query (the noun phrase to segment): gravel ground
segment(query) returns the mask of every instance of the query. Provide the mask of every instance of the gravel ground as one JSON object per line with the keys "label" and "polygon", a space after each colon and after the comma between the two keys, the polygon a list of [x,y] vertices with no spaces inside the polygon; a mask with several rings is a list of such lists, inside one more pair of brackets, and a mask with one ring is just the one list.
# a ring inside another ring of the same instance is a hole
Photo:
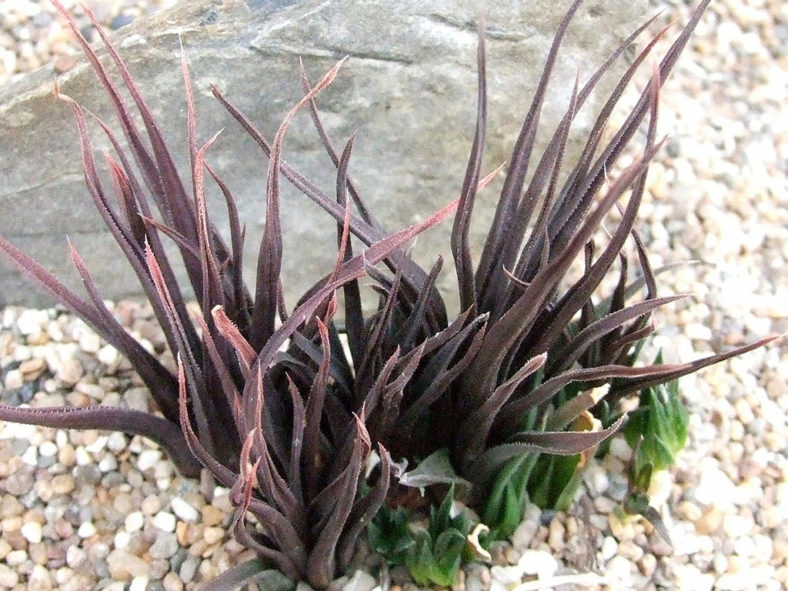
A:
{"label": "gravel ground", "polygon": [[[650,176],[650,194],[641,209],[641,229],[655,265],[692,260],[703,261],[661,276],[662,292],[693,292],[695,297],[656,315],[659,335],[651,349],[662,348],[668,361],[687,360],[788,328],[788,164],[788,6],[780,0],[717,0],[708,11],[663,94],[662,126],[670,138]],[[615,443],[608,457],[591,465],[585,475],[586,494],[567,514],[544,515],[531,507],[511,543],[495,548],[493,565],[469,565],[455,588],[470,591],[516,589],[583,589],[776,590],[788,587],[788,386],[788,354],[778,344],[683,379],[681,388],[692,414],[689,444],[670,475],[656,479],[653,497],[671,533],[672,549],[642,520],[621,517],[618,508],[626,489],[624,470],[628,447]],[[0,589],[186,590],[250,555],[224,535],[230,508],[226,491],[180,478],[160,451],[146,440],[117,433],[63,431],[0,423]],[[6,402],[36,406],[105,404],[147,409],[151,400],[125,361],[78,320],[60,310],[0,309],[0,397]],[[72,63],[70,42],[48,8],[29,1],[4,0],[0,8],[0,85],[16,74],[55,59],[64,70]],[[122,301],[113,310],[134,334],[164,356],[164,339],[144,306]],[[110,27],[171,2],[118,2],[89,2]],[[335,589],[370,591],[380,582],[362,571],[337,581]],[[402,591],[416,588],[397,570],[381,576],[382,587]],[[665,8],[664,23],[686,13],[684,2],[653,1],[655,8]],[[358,561],[374,566],[374,559],[361,553]]]}

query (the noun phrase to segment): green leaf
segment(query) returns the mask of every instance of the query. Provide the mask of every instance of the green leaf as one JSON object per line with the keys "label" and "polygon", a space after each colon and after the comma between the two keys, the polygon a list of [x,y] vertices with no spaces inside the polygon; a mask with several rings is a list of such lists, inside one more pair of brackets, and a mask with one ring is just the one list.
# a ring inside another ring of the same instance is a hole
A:
{"label": "green leaf", "polygon": [[659,384],[645,389],[641,392],[639,408],[631,414],[624,431],[625,438],[630,447],[636,448],[638,440],[642,437],[636,460],[639,466],[649,461],[656,471],[666,469],[674,463],[676,454],[685,446],[687,440],[689,415],[680,398],[677,379],[665,384]]}
{"label": "green leaf", "polygon": [[403,508],[392,509],[384,505],[370,522],[367,527],[368,540],[373,551],[381,555],[392,565],[400,565],[405,563],[405,556],[415,544],[409,525],[410,516],[408,511]]}
{"label": "green leaf", "polygon": [[581,456],[579,454],[571,456],[540,455],[537,461],[532,474],[528,481],[528,499],[542,509],[557,509],[558,502],[566,497],[572,498],[576,489],[569,491],[569,486],[573,481],[580,482],[574,479]]}
{"label": "green leaf", "polygon": [[527,501],[527,481],[539,455],[533,454],[525,454],[509,461],[497,474],[490,494],[484,504],[482,514],[484,523],[490,527],[489,539],[505,539],[511,536],[521,521],[523,510]]}
{"label": "green leaf", "polygon": [[438,576],[433,578],[434,583],[440,585],[448,586],[452,585],[460,567],[463,554],[466,543],[466,535],[455,529],[450,529],[441,533],[435,542],[433,549],[433,553],[436,573]]}
{"label": "green leaf", "polygon": [[447,448],[441,448],[422,460],[414,470],[407,472],[400,477],[399,483],[405,486],[416,488],[421,488],[436,484],[449,484],[470,487],[470,482],[460,477],[456,472],[450,460],[449,451]]}

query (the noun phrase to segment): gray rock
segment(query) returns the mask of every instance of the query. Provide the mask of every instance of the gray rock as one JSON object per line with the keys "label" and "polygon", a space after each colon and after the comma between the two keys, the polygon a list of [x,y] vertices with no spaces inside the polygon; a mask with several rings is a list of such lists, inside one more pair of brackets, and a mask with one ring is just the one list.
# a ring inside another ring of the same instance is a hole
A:
{"label": "gray rock", "polygon": [[32,489],[34,482],[34,476],[32,470],[26,466],[22,466],[17,470],[10,474],[1,487],[9,494],[20,497],[26,494]]}
{"label": "gray rock", "polygon": [[[376,2],[357,0],[231,0],[218,4],[212,0],[196,0],[123,28],[114,39],[167,137],[182,169],[186,172],[185,111],[179,64],[179,35],[190,65],[197,101],[200,142],[226,127],[207,157],[232,188],[247,226],[246,247],[247,281],[252,282],[262,229],[266,160],[210,94],[209,84],[214,83],[271,139],[285,113],[301,96],[297,59],[301,57],[313,82],[343,56],[351,56],[332,86],[317,99],[329,132],[338,148],[357,130],[351,173],[379,219],[392,231],[420,219],[458,195],[472,137],[476,103],[475,25],[480,5],[477,0]],[[111,298],[137,294],[140,288],[102,224],[83,185],[79,147],[68,107],[52,98],[53,70],[45,67],[0,91],[0,233],[75,286],[79,284],[64,244],[67,234],[82,254],[105,295]],[[553,35],[568,2],[506,0],[490,4],[487,17],[489,120],[484,173],[507,161]],[[619,41],[644,19],[646,1],[600,0],[581,7],[572,24],[553,77],[552,92],[543,112],[543,130],[550,131],[565,109],[578,68],[585,78]],[[332,266],[335,229],[328,216],[284,183],[282,214],[285,237],[285,288],[291,302]],[[299,116],[285,140],[285,158],[331,195],[335,173],[306,115]],[[84,62],[60,78],[61,90],[114,124],[104,93]],[[44,304],[48,299],[4,263],[0,267],[0,303]],[[449,223],[421,237],[414,256],[429,267],[439,252],[449,256]],[[494,205],[496,187],[481,195],[474,238],[478,248]],[[609,76],[578,118],[578,130],[591,124],[590,112],[598,109],[613,81]],[[217,224],[226,232],[220,195],[210,186]],[[447,269],[442,281],[449,286],[456,279]],[[105,146],[97,130],[93,130],[97,150]]]}
{"label": "gray rock", "polygon": [[188,556],[179,569],[179,573],[181,580],[185,583],[189,583],[195,576],[200,563],[199,558],[192,556]]}
{"label": "gray rock", "polygon": [[149,550],[151,557],[155,559],[168,559],[175,555],[179,547],[176,535],[172,533],[159,532],[158,536],[156,540]]}

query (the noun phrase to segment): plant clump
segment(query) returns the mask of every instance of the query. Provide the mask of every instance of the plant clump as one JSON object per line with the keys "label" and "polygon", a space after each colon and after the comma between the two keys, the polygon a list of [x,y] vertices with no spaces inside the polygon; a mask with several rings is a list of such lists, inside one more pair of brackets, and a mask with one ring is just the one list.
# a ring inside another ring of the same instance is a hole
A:
{"label": "plant clump", "polygon": [[[142,435],[160,443],[185,477],[196,477],[206,468],[229,492],[236,510],[230,529],[237,540],[260,556],[209,582],[207,589],[230,589],[252,581],[272,580],[271,566],[289,578],[323,588],[350,563],[358,540],[366,531],[372,547],[393,563],[406,564],[418,583],[450,585],[461,563],[483,555],[485,543],[511,535],[528,501],[559,509],[573,500],[580,470],[594,450],[620,429],[636,449],[629,509],[653,518],[642,495],[653,470],[666,468],[686,441],[686,417],[676,392],[677,378],[764,345],[776,336],[685,364],[642,363],[638,353],[653,329],[651,313],[683,296],[658,297],[656,279],[635,226],[650,163],[660,148],[657,126],[659,92],[709,1],[702,1],[659,63],[623,124],[609,134],[609,120],[623,93],[666,30],[652,38],[624,71],[586,136],[580,156],[571,162],[564,156],[574,118],[610,66],[651,22],[638,27],[581,85],[579,75],[565,113],[543,152],[534,149],[541,113],[561,41],[582,0],[574,1],[560,24],[508,164],[487,239],[475,265],[468,236],[477,195],[501,169],[482,175],[487,113],[484,25],[479,25],[476,131],[459,197],[417,224],[390,234],[375,217],[349,176],[353,137],[337,150],[323,125],[315,100],[340,72],[341,61],[313,85],[302,68],[303,93],[270,141],[214,87],[213,93],[267,159],[266,218],[251,288],[243,276],[244,227],[230,188],[207,161],[214,137],[200,145],[189,71],[183,59],[190,165],[189,176],[182,177],[149,109],[117,51],[96,24],[129,102],[61,4],[52,0],[81,43],[117,115],[122,137],[103,121],[94,120],[113,147],[105,158],[110,184],[98,173],[85,108],[60,92],[76,119],[88,192],[135,273],[179,363],[172,373],[128,334],[108,310],[75,247],[70,252],[87,294],[81,297],[2,237],[0,251],[15,265],[125,354],[149,389],[159,411],[151,414],[120,408],[22,408],[0,405],[0,419],[63,428],[111,429]],[[336,228],[336,263],[288,310],[284,298],[279,200],[282,177],[326,211]],[[300,110],[307,110],[337,174],[334,190],[326,192],[281,158],[288,125]],[[453,215],[450,251],[462,310],[452,318],[435,284],[444,261],[439,255],[431,269],[420,268],[404,249],[415,236]],[[206,183],[214,183],[224,197],[230,237],[218,233],[206,207]],[[190,283],[179,286],[166,242],[174,243]],[[480,516],[481,525],[451,511],[455,495]],[[645,138],[632,164],[616,166],[639,133]],[[430,506],[427,527],[411,528],[412,510]],[[378,302],[371,311],[362,306],[362,285],[370,282]],[[638,397],[640,407],[630,415],[621,411],[621,401]],[[193,292],[200,312],[191,316],[185,297]],[[583,262],[580,278],[568,279],[574,261]],[[603,220],[610,232],[600,240]]]}

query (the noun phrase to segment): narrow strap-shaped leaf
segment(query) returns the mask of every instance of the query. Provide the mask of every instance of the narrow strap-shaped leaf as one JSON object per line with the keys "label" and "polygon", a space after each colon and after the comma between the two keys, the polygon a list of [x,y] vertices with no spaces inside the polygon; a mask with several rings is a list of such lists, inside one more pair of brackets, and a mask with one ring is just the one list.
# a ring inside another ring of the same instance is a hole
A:
{"label": "narrow strap-shaped leaf", "polygon": [[149,413],[127,409],[99,406],[73,407],[20,408],[7,405],[0,405],[0,420],[59,429],[97,429],[117,431],[146,437],[161,445],[175,464],[182,475],[191,478],[199,476],[200,466],[188,446],[183,434],[177,425],[167,420]]}
{"label": "narrow strap-shaped leaf", "polygon": [[477,270],[477,288],[482,295],[487,287],[483,281],[491,276],[491,271],[498,266],[500,254],[509,234],[528,168],[537,128],[548,83],[561,43],[571,19],[583,0],[574,0],[558,27],[547,56],[535,94],[513,149],[510,166],[485,244]]}
{"label": "narrow strap-shaped leaf", "polygon": [[[380,310],[371,333],[366,341],[364,356],[356,370],[356,378],[361,390],[356,392],[357,396],[364,396],[365,385],[374,381],[374,362],[377,356],[389,354],[383,350],[386,338],[391,329],[390,324],[398,298],[397,298],[400,287],[401,273],[401,267],[397,273]],[[359,406],[362,400],[357,400]]]}
{"label": "narrow strap-shaped leaf", "polygon": [[[284,551],[274,549],[262,544],[252,536],[243,522],[238,522],[233,530],[233,534],[238,542],[245,547],[253,550],[261,557],[271,560],[281,572],[286,577],[291,581],[301,580],[304,576],[305,564],[297,563],[291,557],[292,548],[283,549]],[[220,586],[217,591],[227,591],[226,587]],[[207,583],[210,585],[215,579]],[[209,587],[209,590],[218,588],[213,588]]]}
{"label": "narrow strap-shaped leaf", "polygon": [[594,447],[618,431],[626,417],[622,416],[617,421],[607,428],[599,431],[565,432],[532,432],[517,434],[517,441],[500,445],[487,450],[468,466],[464,474],[477,483],[483,483],[493,476],[503,464],[515,457],[528,453],[542,453],[558,455],[573,455]]}
{"label": "narrow strap-shaped leaf", "polygon": [[[151,145],[158,172],[158,180],[163,195],[173,217],[174,224],[181,232],[192,240],[196,240],[198,230],[195,210],[188,199],[175,165],[153,115],[138,90],[125,64],[90,9],[83,5],[83,10],[93,24],[115,65],[116,69],[133,100],[141,117]],[[200,293],[199,284],[193,286],[196,293]],[[185,259],[186,266],[190,268],[189,261]],[[188,126],[194,126],[193,120]]]}
{"label": "narrow strap-shaped leaf", "polygon": [[216,306],[211,311],[213,319],[219,332],[232,346],[235,351],[243,373],[248,376],[250,368],[256,357],[256,353],[248,341],[243,336],[239,330],[227,316],[221,306]]}
{"label": "narrow strap-shaped leaf", "polygon": [[[636,105],[590,169],[588,176],[591,182],[587,186],[589,190],[583,191],[583,195],[594,195],[604,179],[604,171],[610,169],[637,130],[649,107],[653,90],[650,82],[642,92]],[[702,0],[691,16],[687,24],[665,54],[659,65],[659,79],[662,83],[667,79],[679,56],[688,41],[702,14],[711,0]],[[565,223],[558,222],[558,227],[562,228],[558,235],[558,240],[565,240],[561,234],[570,235],[577,223],[570,220]],[[571,211],[575,220],[582,219],[582,207],[572,208],[567,206],[566,210]]]}
{"label": "narrow strap-shaped leaf", "polygon": [[468,375],[472,375],[473,387],[491,390],[498,371],[507,352],[513,349],[513,345],[530,329],[537,314],[543,307],[558,281],[599,225],[603,217],[634,179],[642,173],[653,153],[651,150],[640,160],[629,166],[616,181],[594,211],[589,215],[565,249],[549,264],[540,271],[514,304],[487,332],[484,343]]}
{"label": "narrow strap-shaped leaf", "polygon": [[[599,284],[618,255],[633,226],[645,189],[647,166],[636,178],[625,212],[608,245],[591,267],[567,293],[557,305],[546,326],[540,326],[538,335],[533,347],[534,351],[540,352],[548,348],[563,326],[567,324]],[[653,153],[656,131],[658,108],[658,95],[660,87],[659,73],[656,69],[650,83],[651,93],[651,113],[646,141],[645,154]]]}
{"label": "narrow strap-shaped leaf", "polygon": [[[670,27],[665,27],[655,34],[618,79],[612,92],[600,110],[590,132],[585,145],[576,165],[570,174],[550,221],[550,235],[558,237],[562,229],[566,228],[565,232],[568,236],[577,223],[569,224],[570,217],[579,220],[601,185],[607,170],[612,170],[615,157],[605,160],[605,164],[593,173],[589,174],[589,169],[603,136],[610,117],[638,69],[651,53],[658,42]],[[604,155],[611,156],[614,144],[612,140],[603,151]],[[643,112],[637,124],[642,120]],[[602,161],[601,155],[597,161]],[[563,243],[559,242],[556,247]]]}
{"label": "narrow strap-shaped leaf", "polygon": [[[547,223],[554,201],[560,173],[572,123],[578,107],[578,94],[579,76],[578,72],[566,112],[555,132],[546,151],[540,160],[516,212],[517,219],[507,240],[502,249],[499,274],[507,267],[514,267],[514,275],[521,279],[525,260],[529,260],[532,252],[543,252],[544,245],[540,246],[539,241],[547,238]],[[500,317],[510,299],[515,286],[514,282],[496,282],[504,289],[496,288],[496,283],[490,284],[487,295],[488,299],[496,301],[494,317]],[[529,224],[537,202],[540,208],[536,222],[525,245],[520,247],[524,233]],[[515,260],[517,251],[520,250],[519,260]],[[543,194],[545,184],[548,188]]]}
{"label": "narrow strap-shaped leaf", "polygon": [[382,444],[378,444],[378,454],[380,458],[380,473],[374,486],[364,497],[355,502],[347,520],[349,525],[341,535],[337,545],[337,558],[339,570],[343,570],[351,563],[356,547],[356,541],[358,537],[380,508],[384,502],[390,486],[391,474],[391,457]]}
{"label": "narrow strap-shaped leaf", "polygon": [[508,380],[496,388],[494,392],[488,396],[484,403],[464,420],[458,431],[457,441],[464,447],[463,454],[460,465],[465,466],[471,463],[484,450],[490,430],[498,413],[508,400],[516,388],[527,378],[543,366],[547,358],[547,354],[541,354],[529,360]]}
{"label": "narrow strap-shaped leaf", "polygon": [[423,231],[438,224],[452,213],[456,209],[457,201],[455,200],[420,222],[393,234],[375,243],[342,265],[336,281],[326,285],[317,290],[296,308],[279,329],[266,343],[258,355],[254,365],[267,368],[278,350],[301,324],[308,320],[318,307],[339,288],[348,282],[363,277],[367,265],[375,265],[396,250],[401,248],[409,241]]}
{"label": "narrow strap-shaped leaf", "polygon": [[163,366],[158,360],[145,349],[119,324],[115,317],[107,308],[78,252],[69,241],[69,246],[72,260],[93,303],[95,310],[102,319],[104,330],[111,335],[110,343],[122,352],[126,356],[145,383],[160,410],[168,420],[174,423],[178,421],[177,388],[177,381],[170,371]]}
{"label": "narrow strap-shaped leaf", "polygon": [[0,235],[0,251],[25,275],[36,282],[41,288],[66,306],[93,328],[101,337],[121,351],[137,360],[140,364],[136,366],[151,389],[152,395],[162,398],[161,408],[163,412],[169,407],[164,400],[165,396],[161,393],[161,389],[174,384],[171,374],[164,368],[159,369],[155,366],[160,363],[154,359],[149,363],[143,361],[143,353],[135,351],[137,346],[126,340],[125,330],[118,330],[107,324],[109,317],[103,317],[102,312],[86,302],[63,284],[42,266],[13,245]]}
{"label": "narrow strap-shaped leaf", "polygon": [[[515,248],[521,244],[533,212],[539,201],[539,196],[549,169],[558,150],[558,144],[561,140],[561,136],[558,132],[553,135],[539,163],[527,190],[518,207],[516,220],[513,224],[506,243],[506,250],[502,255],[503,267],[513,266]],[[575,111],[567,111],[557,129],[571,122],[570,118],[580,109],[602,76],[639,35],[652,23],[656,16],[648,20],[637,29],[614,50],[585,84],[578,94]],[[515,274],[519,277],[527,277],[525,269],[531,269],[532,257],[521,255]],[[495,301],[491,293],[497,282],[491,279],[485,279],[489,289],[484,294],[484,309],[489,309]],[[636,60],[638,65],[665,31],[657,34],[649,45]],[[600,115],[589,137],[596,137],[597,128],[607,117]],[[564,196],[563,191],[555,210],[561,210]],[[521,251],[538,253],[538,249],[527,246]],[[540,233],[532,232],[529,241],[540,238]],[[627,72],[631,75],[638,67],[634,64]],[[570,176],[570,180],[577,175],[577,166]],[[494,274],[500,272],[498,268],[494,268],[490,270]],[[609,108],[612,109],[613,101],[609,101]],[[626,82],[620,86],[622,90],[626,86]],[[587,146],[594,144],[590,141]]]}
{"label": "narrow strap-shaped leaf", "polygon": [[[314,98],[309,101],[309,111],[315,128],[330,158],[339,171],[341,164],[342,158],[337,156],[337,152],[323,125]],[[347,188],[363,220],[372,227],[377,229],[381,234],[384,233],[383,227],[374,219],[373,215],[360,195],[352,180],[347,178]],[[312,88],[306,73],[302,60],[299,59],[300,72],[303,90],[305,94],[309,94]]]}
{"label": "narrow strap-shaped leaf", "polygon": [[365,388],[361,392],[357,392],[360,400],[359,404],[360,410],[359,410],[361,419],[367,422],[370,417],[375,415],[381,403],[384,390],[386,385],[400,358],[400,350],[398,346],[379,370],[372,377],[376,379],[369,388]]}
{"label": "narrow strap-shaped leaf", "polygon": [[319,473],[322,463],[319,444],[321,431],[321,425],[331,353],[328,331],[325,325],[320,319],[316,318],[323,354],[319,367],[309,392],[305,411],[304,454],[304,471],[306,500],[314,498],[318,492]]}
{"label": "narrow strap-shaped leaf", "polygon": [[784,338],[784,335],[768,335],[749,344],[735,348],[729,351],[705,357],[688,363],[680,364],[676,366],[660,365],[653,367],[660,368],[666,368],[664,372],[655,376],[644,376],[639,378],[629,379],[611,389],[611,395],[618,399],[627,394],[661,383],[668,382],[697,371],[701,369],[740,355]]}
{"label": "narrow strap-shaped leaf", "polygon": [[[91,114],[94,120],[102,129],[113,148],[122,165],[134,195],[139,205],[141,219],[146,226],[145,238],[147,239],[147,246],[153,253],[159,265],[163,279],[171,294],[176,294],[179,290],[177,281],[157,231],[157,229],[162,229],[175,240],[181,250],[187,250],[195,260],[199,260],[199,251],[196,245],[180,235],[177,230],[153,220],[153,215],[142,187],[136,178],[133,168],[129,160],[115,135],[105,122]],[[154,285],[145,275],[139,278],[151,304],[155,315],[161,326],[167,326],[167,316]],[[189,318],[183,297],[175,297],[173,302],[181,318]],[[196,347],[198,338],[189,322],[184,327],[192,347]],[[172,331],[165,331],[165,336],[172,351],[178,349]]]}
{"label": "narrow strap-shaped leaf", "polygon": [[[398,430],[404,433],[411,433],[416,423],[441,396],[446,392],[449,387],[472,363],[483,342],[486,328],[486,316],[478,317],[460,332],[452,345],[444,345],[440,353],[440,357],[431,360],[424,372],[429,378],[427,387],[422,390],[417,390],[418,396],[408,407],[402,415],[398,422]],[[465,343],[471,333],[473,338],[458,360],[450,368],[449,366],[456,353]],[[419,376],[421,382],[425,376]]]}
{"label": "narrow strap-shaped leaf", "polygon": [[127,225],[136,244],[141,245],[145,243],[146,235],[145,226],[140,214],[134,194],[131,182],[120,164],[107,153],[105,158],[110,174],[112,182],[118,202],[123,212]]}
{"label": "narrow strap-shaped leaf", "polygon": [[232,411],[233,419],[237,426],[239,436],[241,436],[249,430],[245,424],[244,415],[241,409],[240,398],[240,393],[232,377],[231,369],[227,367],[218,349],[215,341],[206,322],[198,315],[197,320],[202,331],[202,337],[206,347],[207,352],[213,364],[223,392],[227,406]]}
{"label": "narrow strap-shaped leaf", "polygon": [[[157,169],[154,161],[147,151],[129,110],[122,98],[116,86],[109,77],[108,73],[87,41],[68,11],[63,7],[59,0],[52,0],[53,5],[60,16],[65,19],[75,36],[83,51],[90,62],[97,77],[104,88],[112,103],[125,135],[131,146],[134,156],[145,179],[146,184],[153,194],[167,222],[172,223],[172,216],[169,208],[163,198],[163,191],[157,175]],[[90,14],[86,13],[90,19]],[[96,27],[100,29],[100,24]]]}
{"label": "narrow strap-shaped leaf", "polygon": [[233,291],[234,315],[238,322],[242,333],[248,331],[248,325],[251,320],[247,309],[247,305],[251,298],[243,282],[243,245],[244,237],[235,199],[227,186],[218,175],[208,164],[203,163],[224,196],[228,217],[230,229],[232,253],[231,266],[231,279]]}
{"label": "narrow strap-shaped leaf", "polygon": [[197,152],[194,158],[193,181],[198,223],[198,235],[200,250],[200,269],[203,289],[201,295],[200,304],[206,315],[206,321],[211,322],[206,314],[216,306],[226,306],[219,269],[217,262],[218,258],[213,243],[214,236],[210,225],[205,197],[204,178],[204,165],[205,153],[218,137],[218,132],[204,144]]}
{"label": "narrow strap-shaped leaf", "polygon": [[187,405],[187,385],[186,375],[180,355],[178,353],[179,402],[179,413],[181,430],[185,436],[191,453],[214,475],[219,483],[228,488],[231,488],[239,476],[216,460],[204,447],[191,426]]}
{"label": "narrow strap-shaped leaf", "polygon": [[[146,255],[148,267],[167,315],[169,324],[176,337],[178,347],[176,352],[179,357],[185,358],[185,372],[189,375],[188,383],[192,393],[192,407],[199,432],[208,450],[212,453],[216,452],[214,439],[221,431],[221,425],[214,425],[214,431],[208,421],[209,413],[213,407],[213,403],[205,389],[201,369],[194,358],[194,354],[189,345],[182,320],[177,314],[172,297],[168,290],[155,257],[149,249]],[[188,381],[184,378],[184,382]]]}
{"label": "narrow strap-shaped leaf", "polygon": [[277,292],[282,262],[282,243],[279,196],[281,151],[286,130],[298,111],[310,100],[333,81],[344,61],[344,59],[330,69],[313,89],[304,97],[287,113],[276,134],[271,148],[266,187],[266,220],[258,255],[256,287],[250,332],[250,341],[255,350],[260,350],[263,344],[274,333],[277,305]]}
{"label": "narrow strap-shaped leaf", "polygon": [[223,572],[216,577],[201,585],[200,591],[227,591],[231,589],[238,589],[250,584],[255,584],[268,591],[291,591],[295,585],[290,579],[280,572],[271,569],[267,563],[260,558],[254,558]]}
{"label": "narrow strap-shaped leaf", "polygon": [[575,361],[580,358],[588,347],[602,336],[619,327],[626,322],[634,318],[647,314],[657,308],[686,297],[682,294],[674,296],[659,298],[638,303],[608,315],[592,323],[578,334],[562,348],[560,354],[551,358],[545,373],[549,378],[563,370],[572,366]]}
{"label": "narrow strap-shaped leaf", "polygon": [[634,368],[629,366],[619,365],[607,365],[598,367],[584,368],[568,371],[546,381],[531,391],[518,398],[507,403],[497,417],[494,427],[495,432],[505,438],[518,430],[523,419],[531,410],[539,407],[550,400],[560,390],[571,382],[591,382],[599,380],[609,381],[615,378],[624,378],[633,379],[653,377],[675,370],[680,366],[651,366]]}
{"label": "narrow strap-shaped leaf", "polygon": [[[247,380],[253,387],[254,396],[249,400],[254,406],[253,448],[260,460],[257,470],[258,478],[258,485],[264,496],[288,521],[296,531],[304,528],[300,520],[304,516],[294,496],[281,475],[268,448],[268,439],[272,435],[263,430],[263,415],[265,402],[274,396],[266,396],[262,372],[258,368],[257,372]],[[286,465],[286,458],[280,457],[280,465]],[[275,393],[269,389],[268,392],[273,395]]]}
{"label": "narrow strap-shaped leaf", "polygon": [[556,431],[563,430],[579,417],[582,413],[588,410],[603,399],[609,391],[609,385],[579,393],[563,404],[547,419],[546,430],[551,431]]}
{"label": "narrow strap-shaped leaf", "polygon": [[324,527],[320,532],[310,553],[307,569],[307,578],[311,584],[320,587],[327,586],[334,577],[336,566],[336,554],[338,541],[352,509],[357,491],[357,486],[363,465],[370,448],[370,442],[363,424],[356,416],[357,433],[353,451],[347,467],[342,476],[343,487],[336,499],[336,505]]}
{"label": "narrow strap-shaped leaf", "polygon": [[483,13],[478,24],[477,59],[477,111],[474,137],[460,195],[460,202],[454,220],[451,237],[451,246],[457,277],[461,309],[473,309],[476,305],[476,294],[472,260],[469,240],[470,224],[481,167],[485,138],[487,111],[485,55],[485,45],[484,41],[485,29]]}
{"label": "narrow strap-shaped leaf", "polygon": [[181,234],[175,229],[155,219],[149,217],[145,215],[141,215],[141,219],[145,224],[148,231],[145,236],[150,235],[150,229],[159,230],[168,237],[183,250],[188,252],[198,260],[200,256],[199,246],[190,242],[186,237]]}
{"label": "narrow strap-shaped leaf", "polygon": [[418,367],[422,359],[423,345],[411,351],[401,359],[397,366],[395,378],[387,383],[383,389],[380,417],[380,429],[378,439],[386,441],[391,439],[397,419],[400,415],[404,391]]}
{"label": "narrow strap-shaped leaf", "polygon": [[306,431],[306,412],[302,397],[295,384],[288,374],[288,389],[291,395],[291,399],[293,410],[292,443],[290,453],[290,461],[288,477],[288,482],[300,506],[305,506],[305,500],[302,486],[301,471],[303,456],[302,452]]}
{"label": "narrow strap-shaped leaf", "polygon": [[403,348],[406,349],[416,342],[419,334],[430,334],[429,325],[426,313],[428,299],[433,295],[436,281],[442,267],[443,262],[443,258],[439,255],[430,271],[427,279],[419,292],[415,303],[408,317],[394,337],[395,341],[402,344]]}
{"label": "narrow strap-shaped leaf", "polygon": [[[297,171],[282,160],[279,166],[281,172],[289,182],[338,221],[344,219],[344,208],[333,199],[326,195]],[[414,262],[405,255],[400,249],[391,252],[384,260],[392,271],[402,264],[404,267],[403,276],[406,283],[414,293],[418,291],[426,277],[426,273]],[[270,156],[271,150],[270,146],[260,133],[242,113],[228,102],[215,87],[212,87],[213,94],[251,137],[255,140],[265,154]],[[356,216],[352,216],[350,226],[352,233],[369,246],[385,238],[385,233],[369,224]],[[480,182],[479,190],[488,184],[500,168]],[[445,309],[439,309],[436,313],[445,316]]]}
{"label": "narrow strap-shaped leaf", "polygon": [[[354,137],[351,136],[345,146],[338,164],[336,184],[336,190],[337,202],[345,208],[345,214],[341,226],[337,228],[338,240],[337,270],[341,262],[351,259],[353,251],[349,236],[351,219],[351,214],[347,194],[350,185],[347,173]],[[345,306],[345,323],[349,349],[355,365],[360,364],[364,351],[364,318],[358,281],[351,281],[343,287]],[[316,112],[313,101],[310,105],[314,118]],[[336,278],[332,275],[332,280]]]}

